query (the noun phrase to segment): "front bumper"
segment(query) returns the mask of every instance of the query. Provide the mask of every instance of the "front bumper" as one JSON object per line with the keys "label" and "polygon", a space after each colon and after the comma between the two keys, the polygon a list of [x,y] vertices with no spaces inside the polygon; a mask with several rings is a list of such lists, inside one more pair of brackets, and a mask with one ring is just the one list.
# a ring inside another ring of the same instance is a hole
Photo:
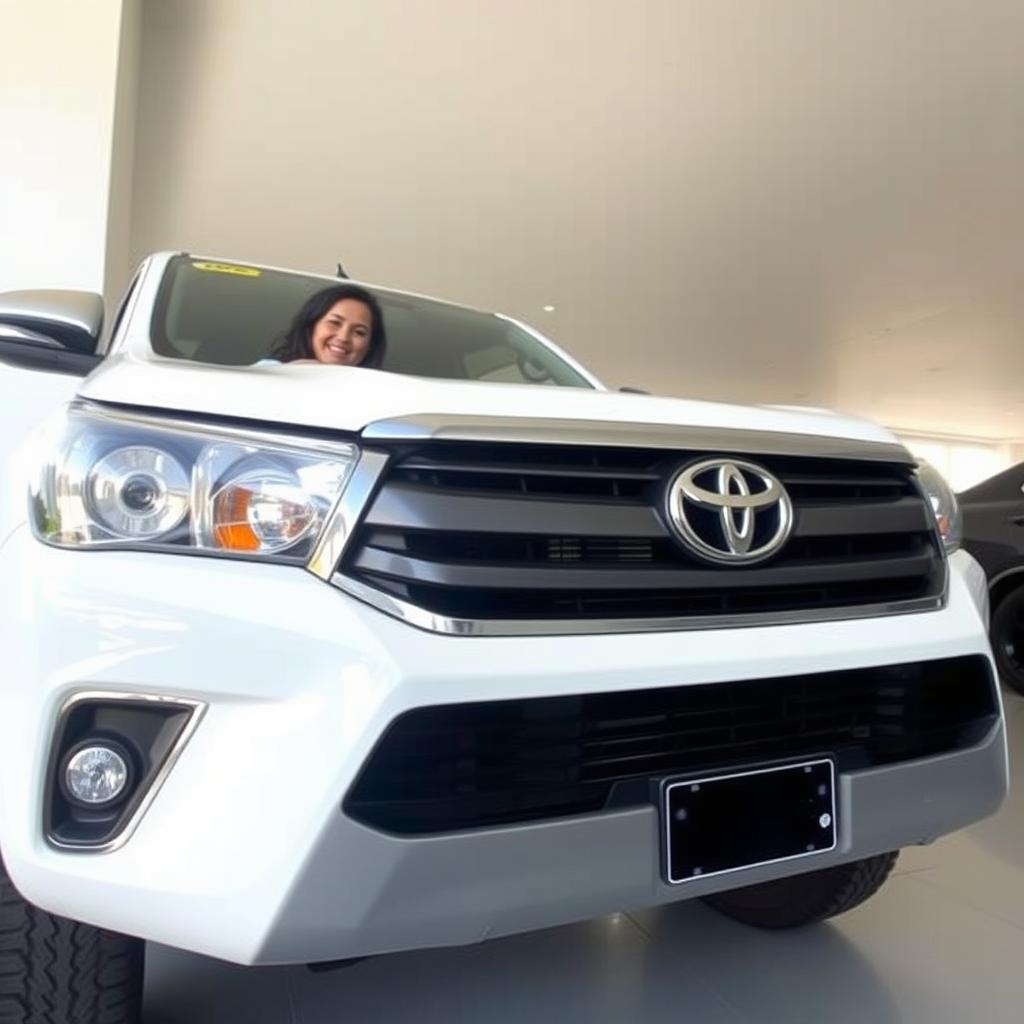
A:
{"label": "front bumper", "polygon": [[[678,899],[785,875],[793,866],[773,865],[672,888],[660,881],[657,814],[653,807],[439,836],[400,838],[368,829],[341,814],[341,800],[387,724],[403,711],[423,705],[675,686],[988,653],[976,564],[962,552],[951,559],[949,602],[942,611],[879,619],[702,632],[576,637],[447,637],[421,632],[370,609],[299,569],[179,556],[58,551],[41,546],[22,529],[0,552],[0,613],[9,668],[0,684],[0,845],[9,874],[26,898],[55,913],[239,963],[311,962],[408,948],[455,944]],[[93,689],[174,696],[207,704],[202,722],[127,844],[106,854],[68,853],[48,846],[41,829],[44,773],[55,716],[69,694]],[[1007,788],[1005,739],[1001,721],[978,745],[957,753],[838,776],[841,833],[836,851],[797,864],[805,870],[933,839],[995,811]]]}

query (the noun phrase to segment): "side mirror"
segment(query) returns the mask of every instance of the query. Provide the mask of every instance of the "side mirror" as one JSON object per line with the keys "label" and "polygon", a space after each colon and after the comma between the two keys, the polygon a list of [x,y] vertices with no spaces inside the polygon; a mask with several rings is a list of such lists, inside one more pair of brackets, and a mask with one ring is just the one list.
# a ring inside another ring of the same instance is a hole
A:
{"label": "side mirror", "polygon": [[96,353],[103,321],[103,302],[99,295],[84,291],[34,290],[0,293],[0,361],[14,366],[81,376],[88,374],[103,358]]}

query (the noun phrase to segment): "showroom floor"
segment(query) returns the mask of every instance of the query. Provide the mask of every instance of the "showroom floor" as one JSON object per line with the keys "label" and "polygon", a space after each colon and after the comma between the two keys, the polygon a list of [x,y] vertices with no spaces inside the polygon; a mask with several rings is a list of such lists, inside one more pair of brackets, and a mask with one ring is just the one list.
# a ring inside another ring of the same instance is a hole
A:
{"label": "showroom floor", "polygon": [[302,968],[241,969],[159,947],[150,947],[145,1024],[296,1024],[484,1021],[495,1024],[535,1019],[569,1022],[689,1022],[711,1024],[830,1022],[947,1024],[1014,1022],[1024,1020],[1024,697],[1005,693],[1015,789],[999,815],[962,834],[903,853],[894,876],[874,899],[832,924],[786,933],[761,933],[728,921],[698,903],[623,915],[465,948],[404,954],[365,961],[332,973],[313,974]]}

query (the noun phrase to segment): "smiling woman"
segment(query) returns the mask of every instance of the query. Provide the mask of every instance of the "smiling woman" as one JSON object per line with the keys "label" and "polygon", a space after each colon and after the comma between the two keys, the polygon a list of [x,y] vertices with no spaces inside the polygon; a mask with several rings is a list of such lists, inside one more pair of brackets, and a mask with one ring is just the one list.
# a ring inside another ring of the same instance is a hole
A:
{"label": "smiling woman", "polygon": [[330,364],[379,368],[382,364],[386,346],[383,315],[375,297],[365,289],[353,284],[342,284],[318,291],[306,301],[295,315],[287,332],[274,347],[271,355],[280,362],[310,360]]}

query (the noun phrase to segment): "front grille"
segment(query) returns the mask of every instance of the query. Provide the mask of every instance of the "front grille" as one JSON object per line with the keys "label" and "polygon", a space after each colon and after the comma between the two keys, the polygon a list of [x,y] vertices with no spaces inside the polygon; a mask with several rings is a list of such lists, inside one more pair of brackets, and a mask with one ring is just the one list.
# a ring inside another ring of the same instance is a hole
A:
{"label": "front grille", "polygon": [[920,663],[724,683],[575,696],[494,701],[421,708],[403,714],[391,724],[369,758],[344,803],[346,814],[371,826],[399,834],[422,834],[540,820],[642,804],[652,800],[652,783],[665,776],[823,754],[834,756],[841,771],[894,763],[951,751],[978,742],[997,720],[994,687],[985,658],[973,656]]}
{"label": "front grille", "polygon": [[934,598],[943,591],[944,567],[931,516],[907,465],[813,457],[765,456],[756,459],[782,481],[794,504],[794,533],[778,556],[752,567],[710,566],[689,553],[669,526],[664,508],[666,484],[679,468],[699,457],[696,453],[545,445],[433,442],[395,455],[340,567],[343,575],[438,615],[468,620],[546,620],[629,619],[769,613],[883,605]]}

